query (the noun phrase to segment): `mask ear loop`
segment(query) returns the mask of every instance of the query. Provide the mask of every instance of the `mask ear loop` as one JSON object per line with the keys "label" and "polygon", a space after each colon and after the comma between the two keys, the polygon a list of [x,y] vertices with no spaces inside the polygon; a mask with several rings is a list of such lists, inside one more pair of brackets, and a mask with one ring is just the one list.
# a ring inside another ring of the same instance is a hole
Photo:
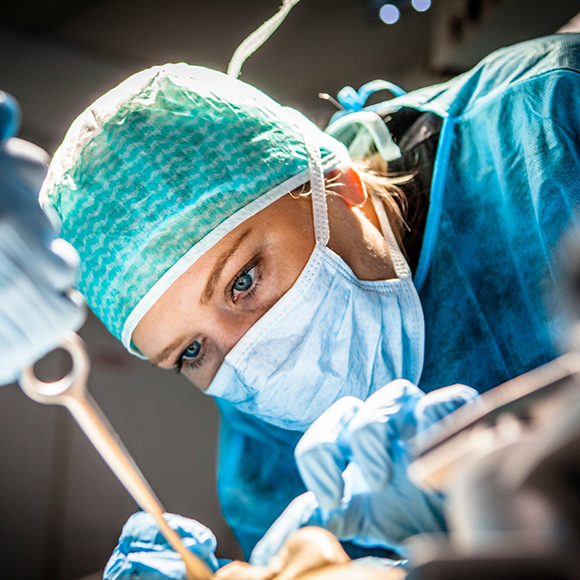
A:
{"label": "mask ear loop", "polygon": [[329,240],[329,227],[325,184],[319,145],[311,139],[307,130],[302,129],[303,136],[307,154],[309,167],[312,201],[314,226],[316,242],[326,247]]}

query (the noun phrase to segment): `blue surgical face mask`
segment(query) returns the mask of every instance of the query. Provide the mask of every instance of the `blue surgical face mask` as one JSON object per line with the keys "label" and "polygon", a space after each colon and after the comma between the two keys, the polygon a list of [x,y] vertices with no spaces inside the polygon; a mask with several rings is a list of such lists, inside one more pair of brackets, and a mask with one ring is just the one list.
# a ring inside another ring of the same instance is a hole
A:
{"label": "blue surgical face mask", "polygon": [[326,246],[328,239],[328,223],[323,178],[316,147],[310,145],[311,181],[316,239],[316,246],[305,268],[291,289],[250,329],[227,355],[206,393],[229,400],[239,409],[280,427],[293,430],[305,430],[331,405],[340,398],[349,395],[363,400],[385,384],[397,378],[406,378],[416,384],[422,372],[424,343],[424,320],[419,298],[413,283],[410,270],[399,249],[389,224],[382,202],[378,201],[375,205],[391,254],[397,278],[383,281],[360,281],[344,261]]}

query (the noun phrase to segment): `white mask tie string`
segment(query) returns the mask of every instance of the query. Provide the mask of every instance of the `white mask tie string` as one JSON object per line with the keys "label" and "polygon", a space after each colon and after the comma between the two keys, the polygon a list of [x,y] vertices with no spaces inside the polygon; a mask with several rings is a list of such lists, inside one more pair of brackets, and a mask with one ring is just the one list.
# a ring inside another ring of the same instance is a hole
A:
{"label": "white mask tie string", "polygon": [[242,42],[235,51],[228,66],[227,74],[237,79],[240,75],[241,69],[246,59],[250,56],[268,39],[284,20],[293,7],[300,0],[284,0],[282,6],[276,14],[265,22]]}

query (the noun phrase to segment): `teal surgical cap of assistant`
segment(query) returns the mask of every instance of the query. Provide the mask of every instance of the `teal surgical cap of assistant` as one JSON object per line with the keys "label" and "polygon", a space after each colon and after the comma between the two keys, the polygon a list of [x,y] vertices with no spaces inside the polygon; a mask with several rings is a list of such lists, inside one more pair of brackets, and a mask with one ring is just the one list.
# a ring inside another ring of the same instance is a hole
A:
{"label": "teal surgical cap of assistant", "polygon": [[129,350],[139,355],[131,343],[131,334],[142,317],[169,287],[208,249],[250,216],[309,180],[308,157],[305,145],[305,135],[320,148],[324,172],[350,164],[346,149],[295,110],[281,106],[257,89],[221,73],[201,67],[177,64],[157,67],[136,74],[99,99],[74,122],[55,155],[41,193],[42,205],[53,208],[61,220],[61,235],[79,251],[81,262],[77,285],[96,315]]}

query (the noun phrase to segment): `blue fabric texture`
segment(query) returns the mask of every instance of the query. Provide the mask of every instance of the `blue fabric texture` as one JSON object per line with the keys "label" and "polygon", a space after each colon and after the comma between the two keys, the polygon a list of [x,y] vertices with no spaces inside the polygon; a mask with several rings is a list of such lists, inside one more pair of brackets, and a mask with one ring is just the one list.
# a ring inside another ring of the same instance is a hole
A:
{"label": "blue fabric texture", "polygon": [[296,467],[293,451],[303,433],[296,431],[290,431],[280,428],[237,410],[232,404],[223,399],[216,398],[221,414],[221,422],[218,467],[218,492],[223,514],[232,528],[247,559],[256,543],[282,512],[291,500],[306,491]]}
{"label": "blue fabric texture", "polygon": [[74,249],[62,239],[58,239],[49,219],[38,204],[38,193],[46,173],[46,165],[49,159],[45,152],[32,143],[13,137],[20,124],[20,109],[15,100],[0,90],[0,386],[16,381],[23,369],[33,364],[62,343],[64,334],[70,330],[77,330],[83,323],[85,316],[84,304],[79,292],[70,291],[78,264],[78,256]]}
{"label": "blue fabric texture", "polygon": [[[106,566],[103,575],[104,580],[116,580],[137,578],[151,580],[185,580],[185,566],[179,554],[174,551],[161,533],[153,517],[148,512],[138,512],[131,516],[125,525],[117,545]],[[222,564],[215,557],[216,540],[212,532],[199,522],[173,514],[165,514],[164,516],[170,527],[176,531],[182,539],[183,545],[202,559],[214,573]]]}
{"label": "blue fabric texture", "polygon": [[449,85],[437,96],[428,96],[421,109],[448,102],[448,115],[444,122],[434,173],[430,210],[416,280],[425,314],[426,334],[425,363],[420,386],[426,391],[457,382],[468,384],[483,392],[555,358],[563,341],[560,321],[551,314],[547,301],[557,299],[558,287],[553,268],[556,249],[563,233],[577,223],[576,213],[580,200],[580,159],[578,146],[580,131],[580,43],[577,35],[563,35],[522,44],[490,56],[480,66]]}
{"label": "blue fabric texture", "polygon": [[[444,84],[426,88],[369,108],[382,112],[407,107],[433,112],[445,118],[436,158],[426,230],[415,280],[424,309],[426,329],[425,363],[420,386],[425,392],[460,381],[482,392],[553,359],[558,353],[561,323],[546,305],[546,295],[557,296],[558,290],[552,267],[556,248],[563,233],[576,222],[575,213],[580,201],[580,36],[568,33],[531,41],[495,52],[471,71]],[[219,475],[219,491],[224,513],[247,554],[255,542],[295,496],[304,489],[296,471],[293,449],[300,434],[265,424],[220,402],[222,417]]]}

